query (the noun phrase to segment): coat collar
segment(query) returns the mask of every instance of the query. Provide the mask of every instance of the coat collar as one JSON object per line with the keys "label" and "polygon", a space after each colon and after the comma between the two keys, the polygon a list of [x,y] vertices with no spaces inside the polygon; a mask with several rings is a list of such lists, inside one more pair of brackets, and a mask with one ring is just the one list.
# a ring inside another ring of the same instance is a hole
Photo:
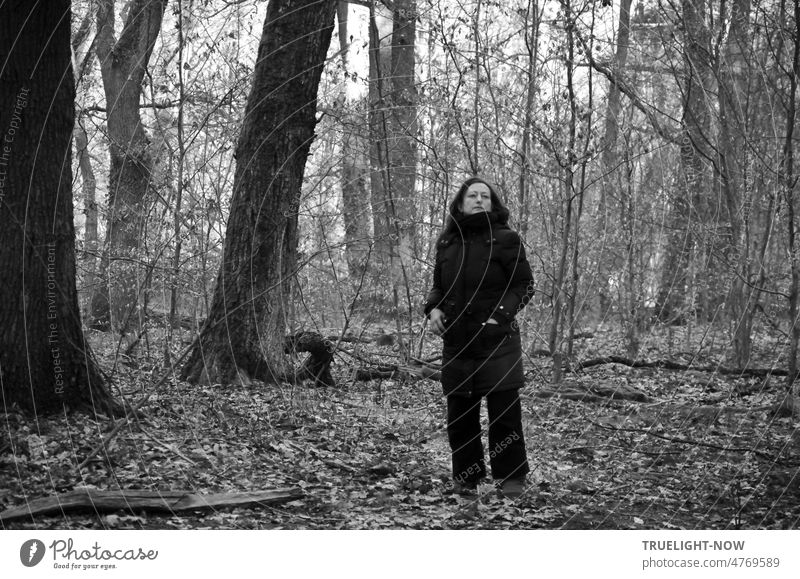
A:
{"label": "coat collar", "polygon": [[471,215],[457,215],[454,219],[456,230],[460,230],[466,232],[482,232],[491,229],[494,225],[500,221],[500,213],[493,211],[491,212],[482,212]]}

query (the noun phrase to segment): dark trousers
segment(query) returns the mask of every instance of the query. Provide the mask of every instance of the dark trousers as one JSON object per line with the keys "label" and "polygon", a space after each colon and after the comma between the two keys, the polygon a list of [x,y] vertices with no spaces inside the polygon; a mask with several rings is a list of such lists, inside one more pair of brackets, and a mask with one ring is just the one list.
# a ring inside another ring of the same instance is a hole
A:
{"label": "dark trousers", "polygon": [[[496,480],[503,480],[512,477],[521,477],[529,472],[521,420],[521,406],[518,389],[504,391],[486,394],[489,423],[489,454],[492,477]],[[447,432],[452,453],[453,481],[460,483],[475,483],[486,476],[480,422],[481,396],[468,397],[456,395],[447,396]]]}

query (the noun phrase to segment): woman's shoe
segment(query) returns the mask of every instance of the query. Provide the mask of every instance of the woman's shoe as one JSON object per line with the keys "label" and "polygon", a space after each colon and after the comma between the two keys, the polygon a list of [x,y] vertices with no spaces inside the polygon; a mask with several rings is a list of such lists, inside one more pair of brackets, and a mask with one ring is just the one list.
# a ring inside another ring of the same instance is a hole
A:
{"label": "woman's shoe", "polygon": [[467,495],[468,496],[477,494],[478,483],[474,481],[467,481],[465,482],[454,482],[451,493],[454,494],[463,495],[461,496]]}
{"label": "woman's shoe", "polygon": [[512,499],[512,500],[520,498],[525,493],[525,476],[521,477],[517,477],[504,480],[501,484],[500,492],[504,498]]}

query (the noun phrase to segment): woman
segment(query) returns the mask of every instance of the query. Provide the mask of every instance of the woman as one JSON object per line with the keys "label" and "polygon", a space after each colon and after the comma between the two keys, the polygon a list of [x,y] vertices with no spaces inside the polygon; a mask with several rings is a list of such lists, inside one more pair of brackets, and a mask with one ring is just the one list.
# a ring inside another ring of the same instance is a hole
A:
{"label": "woman", "polygon": [[447,431],[452,453],[454,490],[461,494],[474,492],[480,480],[486,475],[480,425],[480,406],[482,397],[487,398],[491,474],[505,497],[516,498],[524,492],[525,476],[529,471],[522,428],[519,390],[524,384],[519,330],[514,317],[530,299],[533,293],[532,273],[519,235],[507,226],[509,214],[492,185],[481,178],[473,177],[464,182],[450,205],[446,225],[437,242],[433,283],[425,307],[433,332],[443,337],[442,387],[447,398]]}

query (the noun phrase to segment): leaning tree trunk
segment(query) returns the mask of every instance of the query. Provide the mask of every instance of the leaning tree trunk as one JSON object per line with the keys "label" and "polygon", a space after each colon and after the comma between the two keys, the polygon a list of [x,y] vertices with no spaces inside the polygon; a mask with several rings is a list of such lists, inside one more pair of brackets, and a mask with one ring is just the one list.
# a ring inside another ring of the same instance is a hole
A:
{"label": "leaning tree trunk", "polygon": [[243,124],[236,151],[237,166],[221,266],[210,312],[181,375],[191,382],[228,383],[238,379],[246,383],[251,377],[274,383],[286,374],[287,362],[282,354],[291,281],[296,265],[297,237],[297,212],[305,164],[314,135],[317,91],[334,23],[336,0],[273,0],[269,3]]}
{"label": "leaning tree trunk", "polygon": [[103,385],[99,371],[83,338],[77,301],[72,194],[71,143],[74,118],[74,90],[70,50],[70,0],[51,0],[43,3],[0,3],[0,54],[4,64],[0,69],[0,128],[3,132],[0,155],[0,265],[4,281],[0,286],[0,385],[4,410],[15,404],[37,412],[58,411],[66,407],[93,407],[97,410],[110,410],[113,404]]}
{"label": "leaning tree trunk", "polygon": [[161,27],[167,0],[133,0],[128,7],[128,16],[118,41],[114,39],[114,0],[100,0],[97,12],[97,53],[100,63],[106,100],[110,163],[108,190],[108,218],[101,270],[102,283],[98,285],[92,299],[92,326],[102,329],[111,327],[124,333],[129,326],[138,322],[138,304],[142,285],[139,266],[139,249],[141,245],[145,202],[152,178],[153,163],[149,149],[149,141],[139,113],[139,106],[145,72]]}

